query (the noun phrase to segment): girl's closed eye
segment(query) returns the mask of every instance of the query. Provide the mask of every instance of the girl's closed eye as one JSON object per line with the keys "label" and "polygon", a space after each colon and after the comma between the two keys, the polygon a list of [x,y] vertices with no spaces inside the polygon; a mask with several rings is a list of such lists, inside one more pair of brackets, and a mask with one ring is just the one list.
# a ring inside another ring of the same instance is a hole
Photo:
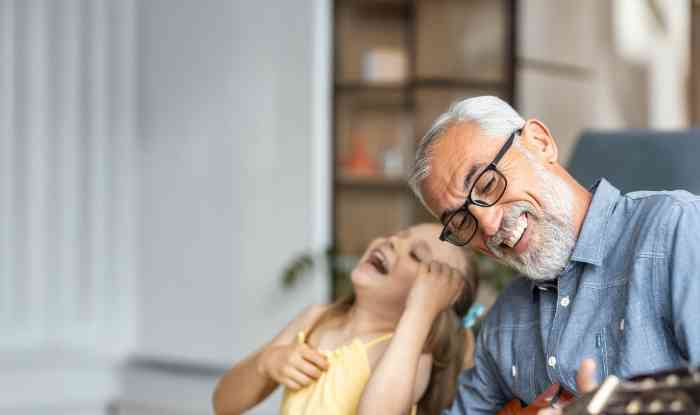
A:
{"label": "girl's closed eye", "polygon": [[416,251],[417,250],[412,250],[410,253],[410,258],[417,262],[421,262],[421,260]]}
{"label": "girl's closed eye", "polygon": [[432,257],[429,246],[424,242],[419,242],[413,246],[410,252],[410,257],[415,261],[420,263],[425,262],[429,262]]}

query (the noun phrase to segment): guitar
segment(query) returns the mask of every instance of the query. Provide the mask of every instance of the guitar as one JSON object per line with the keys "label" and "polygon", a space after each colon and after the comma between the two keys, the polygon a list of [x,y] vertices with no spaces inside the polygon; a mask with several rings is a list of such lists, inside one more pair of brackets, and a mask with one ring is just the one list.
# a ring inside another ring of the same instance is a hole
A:
{"label": "guitar", "polygon": [[576,400],[570,392],[564,390],[560,395],[558,385],[552,385],[530,405],[524,407],[517,401],[512,401],[497,414],[502,415],[514,415],[536,414],[538,410],[550,406],[557,398],[559,403],[570,403],[562,409],[564,414],[609,414],[700,414],[700,368],[693,369],[678,369],[636,376],[624,381],[615,376],[608,376],[597,389]]}

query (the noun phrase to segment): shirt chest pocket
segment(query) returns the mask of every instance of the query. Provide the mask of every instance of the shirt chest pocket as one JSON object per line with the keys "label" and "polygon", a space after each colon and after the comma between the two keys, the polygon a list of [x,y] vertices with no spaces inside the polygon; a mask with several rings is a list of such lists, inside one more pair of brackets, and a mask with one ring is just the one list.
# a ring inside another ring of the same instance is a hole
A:
{"label": "shirt chest pocket", "polygon": [[620,370],[622,360],[623,342],[625,331],[629,325],[623,315],[623,311],[618,303],[615,305],[609,305],[606,307],[610,314],[610,319],[600,329],[596,334],[594,339],[597,356],[597,382],[600,383],[609,375],[621,375]]}
{"label": "shirt chest pocket", "polygon": [[624,329],[625,320],[621,318],[617,324],[613,323],[605,326],[595,335],[595,346],[598,354],[597,365],[597,382],[600,384],[605,378],[611,374],[619,374],[618,371],[620,359],[621,339],[621,333]]}

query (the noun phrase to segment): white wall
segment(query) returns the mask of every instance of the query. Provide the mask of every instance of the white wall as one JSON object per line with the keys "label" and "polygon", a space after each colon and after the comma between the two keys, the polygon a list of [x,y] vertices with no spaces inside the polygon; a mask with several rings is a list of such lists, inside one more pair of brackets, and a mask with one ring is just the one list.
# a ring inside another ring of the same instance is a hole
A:
{"label": "white wall", "polygon": [[133,1],[96,1],[2,0],[0,8],[0,272],[0,413],[101,413],[105,402],[119,391],[115,367],[134,347],[133,319],[136,242],[134,236],[137,203],[135,187],[137,178],[135,125],[134,26]]}
{"label": "white wall", "polygon": [[[121,413],[209,413],[212,387],[221,371],[265,342],[305,305],[327,299],[327,285],[322,278],[308,279],[290,293],[281,289],[281,269],[293,255],[308,249],[321,249],[329,242],[330,158],[329,130],[330,10],[327,0],[300,3],[172,0],[65,0],[2,0],[0,8],[0,212],[0,411],[24,414],[104,414],[110,401]],[[271,401],[264,410],[275,414],[277,402]]]}
{"label": "white wall", "polygon": [[[529,0],[519,2],[518,87],[517,96],[519,109],[524,116],[538,118],[548,125],[559,145],[560,161],[567,162],[579,136],[584,128],[610,129],[639,128],[683,128],[688,127],[687,92],[689,24],[689,8],[687,0],[653,2],[593,0],[585,1]],[[665,27],[654,18],[651,8],[652,3],[658,7],[659,14],[666,23]]]}
{"label": "white wall", "polygon": [[[329,241],[330,139],[327,125],[330,112],[328,99],[330,60],[328,22],[330,11],[327,1],[299,2],[266,1],[254,2],[167,0],[150,0],[139,3],[139,100],[143,158],[141,246],[140,326],[136,356],[227,366],[263,344],[305,305],[327,299],[327,283],[321,278],[310,278],[289,293],[280,285],[280,273],[289,259],[303,250],[322,247]],[[207,388],[205,399],[189,397],[186,405],[202,411],[209,407]],[[276,408],[276,401],[266,407]]]}

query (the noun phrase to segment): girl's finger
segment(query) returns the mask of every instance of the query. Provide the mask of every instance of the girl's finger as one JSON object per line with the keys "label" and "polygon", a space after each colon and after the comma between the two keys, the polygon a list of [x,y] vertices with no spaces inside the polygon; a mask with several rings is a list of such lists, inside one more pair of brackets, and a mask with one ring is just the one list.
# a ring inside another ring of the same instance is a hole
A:
{"label": "girl's finger", "polygon": [[421,278],[425,276],[429,273],[430,269],[430,264],[426,263],[420,263],[418,266],[417,278]]}
{"label": "girl's finger", "polygon": [[288,373],[288,377],[290,378],[303,387],[307,386],[308,385],[313,381],[310,377],[303,373],[299,370],[295,368],[290,368],[289,372]]}
{"label": "girl's finger", "polygon": [[322,370],[327,370],[329,366],[327,359],[324,355],[308,346],[302,350],[302,357],[307,361],[313,364],[318,368]]}
{"label": "girl's finger", "polygon": [[295,368],[313,380],[317,380],[322,375],[322,371],[313,364],[305,360],[301,360]]}
{"label": "girl's finger", "polygon": [[441,276],[446,274],[446,265],[438,261],[433,261],[431,265],[432,265],[431,272],[432,272],[437,276]]}
{"label": "girl's finger", "polygon": [[456,291],[451,300],[450,305],[454,305],[459,299],[462,293],[461,294],[461,289]]}
{"label": "girl's finger", "polygon": [[284,378],[281,383],[287,387],[292,390],[297,390],[301,389],[301,385],[300,385],[296,382],[293,380],[288,378]]}

